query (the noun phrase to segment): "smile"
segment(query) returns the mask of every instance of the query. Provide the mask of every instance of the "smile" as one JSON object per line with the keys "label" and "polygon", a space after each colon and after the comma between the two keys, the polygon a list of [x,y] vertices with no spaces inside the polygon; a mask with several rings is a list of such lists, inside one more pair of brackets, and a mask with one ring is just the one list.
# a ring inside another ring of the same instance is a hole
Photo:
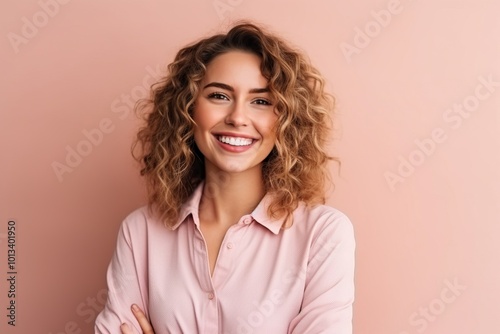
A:
{"label": "smile", "polygon": [[253,139],[249,138],[233,137],[227,136],[217,136],[217,138],[220,142],[233,146],[247,146],[252,144],[253,143]]}

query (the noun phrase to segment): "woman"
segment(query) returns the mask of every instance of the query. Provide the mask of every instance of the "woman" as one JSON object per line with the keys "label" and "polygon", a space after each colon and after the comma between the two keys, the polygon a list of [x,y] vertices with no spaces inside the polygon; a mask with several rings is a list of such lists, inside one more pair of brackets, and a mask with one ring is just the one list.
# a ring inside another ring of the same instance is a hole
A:
{"label": "woman", "polygon": [[325,149],[331,100],[324,90],[324,82],[319,72],[308,63],[303,55],[278,38],[249,23],[243,23],[233,27],[229,32],[204,39],[179,51],[166,78],[154,87],[146,124],[139,132],[135,151],[148,185],[149,205],[135,211],[124,220],[119,233],[116,250],[107,273],[109,295],[107,304],[96,320],[96,333],[143,333],[199,333],[352,333],[354,242],[352,226],[348,218],[338,210],[324,205],[324,186],[328,156]]}

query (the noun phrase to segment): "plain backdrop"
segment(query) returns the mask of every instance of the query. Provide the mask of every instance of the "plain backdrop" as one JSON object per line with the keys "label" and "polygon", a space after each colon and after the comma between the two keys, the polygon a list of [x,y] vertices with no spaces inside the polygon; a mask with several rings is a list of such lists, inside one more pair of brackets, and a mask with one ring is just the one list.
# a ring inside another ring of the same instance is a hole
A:
{"label": "plain backdrop", "polygon": [[[199,38],[227,28],[235,19],[253,19],[303,49],[328,80],[328,90],[336,96],[337,127],[330,150],[342,160],[341,172],[333,164],[331,169],[336,188],[329,192],[328,203],[346,213],[354,224],[357,239],[356,298],[354,309],[354,333],[359,334],[499,334],[500,228],[500,2],[492,0],[419,1],[415,0],[306,1],[222,0],[175,1],[159,0],[26,0],[0,2],[1,63],[0,112],[0,333],[61,334],[92,333],[94,318],[105,302],[105,272],[114,249],[118,227],[127,214],[145,202],[143,185],[129,147],[139,124],[132,111],[133,104],[165,70],[179,48]],[[9,220],[16,221],[16,327],[9,326],[7,228]]]}

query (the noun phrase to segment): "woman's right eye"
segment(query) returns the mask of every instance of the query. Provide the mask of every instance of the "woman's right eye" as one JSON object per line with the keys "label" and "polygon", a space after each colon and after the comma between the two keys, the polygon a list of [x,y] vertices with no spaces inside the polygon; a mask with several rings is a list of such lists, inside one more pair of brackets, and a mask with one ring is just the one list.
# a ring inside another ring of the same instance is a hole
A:
{"label": "woman's right eye", "polygon": [[229,100],[229,98],[225,95],[219,92],[215,92],[210,94],[209,93],[208,98],[211,98],[219,100]]}

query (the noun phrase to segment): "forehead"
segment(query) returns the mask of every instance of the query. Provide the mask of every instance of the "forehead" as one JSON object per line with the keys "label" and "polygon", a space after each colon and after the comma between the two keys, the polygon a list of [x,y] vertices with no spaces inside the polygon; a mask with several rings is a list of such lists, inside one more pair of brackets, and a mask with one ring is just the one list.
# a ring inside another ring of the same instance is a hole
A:
{"label": "forehead", "polygon": [[219,82],[234,86],[238,86],[256,88],[266,87],[268,81],[262,74],[260,69],[261,61],[260,57],[252,53],[243,51],[229,51],[216,57],[207,65],[207,69],[203,81],[206,84],[212,82]]}

